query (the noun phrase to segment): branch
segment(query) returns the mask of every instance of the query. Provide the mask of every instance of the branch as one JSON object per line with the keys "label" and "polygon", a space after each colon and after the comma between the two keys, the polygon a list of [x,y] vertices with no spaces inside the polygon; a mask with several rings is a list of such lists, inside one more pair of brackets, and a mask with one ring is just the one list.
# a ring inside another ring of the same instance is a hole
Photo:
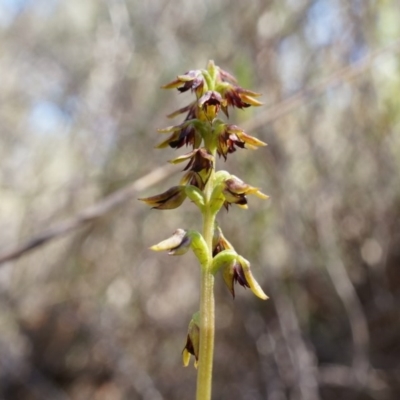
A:
{"label": "branch", "polygon": [[141,191],[148,188],[164,179],[172,174],[174,170],[173,166],[164,166],[158,168],[127,186],[109,195],[97,203],[86,208],[81,211],[72,218],[59,222],[30,239],[24,243],[11,249],[0,255],[0,265],[8,261],[18,258],[24,254],[46,243],[51,240],[75,230],[98,218],[103,216],[118,206],[132,199]]}

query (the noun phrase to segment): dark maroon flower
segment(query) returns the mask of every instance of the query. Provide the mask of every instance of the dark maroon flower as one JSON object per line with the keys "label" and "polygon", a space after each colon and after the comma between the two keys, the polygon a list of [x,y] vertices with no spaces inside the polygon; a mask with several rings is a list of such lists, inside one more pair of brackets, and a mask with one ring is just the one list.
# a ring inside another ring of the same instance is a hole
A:
{"label": "dark maroon flower", "polygon": [[184,74],[177,77],[177,79],[161,87],[167,89],[173,88],[177,88],[181,93],[190,90],[195,92],[198,99],[202,95],[204,83],[204,77],[201,70],[191,70]]}
{"label": "dark maroon flower", "polygon": [[169,161],[174,164],[183,162],[189,160],[189,162],[184,169],[186,171],[190,171],[182,178],[181,184],[183,185],[188,183],[201,189],[203,189],[209,177],[214,164],[214,157],[204,148],[198,148],[184,155],[178,157]]}
{"label": "dark maroon flower", "polygon": [[225,199],[224,205],[227,210],[231,204],[235,204],[242,208],[247,209],[247,199],[246,195],[252,194],[262,199],[266,199],[269,197],[261,192],[259,188],[253,187],[247,184],[240,179],[233,175],[232,174],[230,179],[225,180],[224,184],[225,186],[223,192]]}
{"label": "dark maroon flower", "polygon": [[222,272],[223,278],[234,299],[235,295],[235,290],[234,285],[237,283],[245,288],[250,288],[253,293],[260,298],[266,300],[268,297],[264,292],[257,282],[254,278],[250,269],[250,263],[242,257],[238,256],[236,260],[231,263],[226,265]]}
{"label": "dark maroon flower", "polygon": [[224,100],[219,92],[215,91],[207,91],[198,101],[198,105],[205,115],[207,120],[212,121],[217,115],[221,107],[222,106],[226,106],[226,100]]}
{"label": "dark maroon flower", "polygon": [[179,125],[173,126],[166,128],[157,130],[161,133],[167,133],[172,132],[172,135],[166,140],[155,147],[160,148],[164,148],[168,146],[172,148],[180,148],[185,145],[188,146],[198,147],[201,143],[202,139],[201,135],[198,131],[194,125],[195,120],[189,120]]}
{"label": "dark maroon flower", "polygon": [[223,125],[224,129],[220,132],[218,138],[217,149],[218,155],[224,157],[225,161],[227,158],[227,154],[232,153],[236,151],[236,147],[243,148],[254,149],[263,146],[267,144],[261,141],[256,138],[245,133],[242,129],[235,125]]}
{"label": "dark maroon flower", "polygon": [[246,108],[252,106],[259,106],[263,104],[253,97],[259,97],[261,94],[233,85],[231,85],[221,94],[226,100],[228,106],[236,107],[241,109]]}

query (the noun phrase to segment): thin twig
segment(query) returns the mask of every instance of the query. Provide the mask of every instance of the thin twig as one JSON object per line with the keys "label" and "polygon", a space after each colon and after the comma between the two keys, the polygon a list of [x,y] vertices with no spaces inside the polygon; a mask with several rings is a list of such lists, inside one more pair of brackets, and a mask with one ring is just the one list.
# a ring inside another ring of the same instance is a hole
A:
{"label": "thin twig", "polygon": [[72,231],[82,227],[88,223],[98,218],[103,216],[115,208],[137,196],[139,192],[150,187],[164,179],[172,174],[174,170],[172,166],[164,166],[158,168],[127,186],[117,191],[106,197],[97,203],[86,208],[71,218],[57,223],[20,245],[0,255],[0,265],[8,261],[18,258],[24,254],[46,243],[51,240],[64,235]]}

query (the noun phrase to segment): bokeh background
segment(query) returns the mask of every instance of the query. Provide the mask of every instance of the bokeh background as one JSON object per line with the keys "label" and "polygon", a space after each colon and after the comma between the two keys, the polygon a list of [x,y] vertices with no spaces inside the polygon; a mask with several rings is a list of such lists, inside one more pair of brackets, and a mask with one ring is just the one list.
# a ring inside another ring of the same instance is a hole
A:
{"label": "bokeh background", "polygon": [[[248,211],[233,207],[218,218],[225,234],[241,254],[252,262],[253,273],[271,298],[266,303],[254,297],[250,291],[239,287],[234,301],[220,278],[216,280],[217,322],[213,399],[245,400],[370,400],[395,400],[400,398],[400,111],[400,8],[397,0],[265,0],[237,1],[151,0],[0,0],[0,258],[0,398],[6,400],[128,400],[194,399],[196,370],[180,366],[190,316],[198,309],[199,269],[192,254],[176,258],[150,252],[147,247],[169,236],[178,227],[200,229],[196,209],[189,201],[177,210],[162,212],[150,209],[135,199],[160,193],[178,181],[181,168],[168,168],[166,161],[185,151],[153,149],[162,138],[155,130],[181,121],[166,119],[165,115],[188,102],[191,94],[160,90],[160,86],[187,70],[205,67],[209,58],[238,77],[240,85],[263,93],[264,106],[231,113],[230,120],[270,145],[255,152],[241,150],[218,164],[270,195],[268,202],[251,199]],[[32,251],[13,251],[26,244]],[[95,213],[84,214],[94,205]]]}

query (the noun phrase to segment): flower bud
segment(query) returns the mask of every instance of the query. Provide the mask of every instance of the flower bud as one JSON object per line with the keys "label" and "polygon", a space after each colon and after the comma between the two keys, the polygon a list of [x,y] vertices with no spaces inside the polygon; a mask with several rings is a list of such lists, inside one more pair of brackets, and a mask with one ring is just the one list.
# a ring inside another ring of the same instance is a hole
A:
{"label": "flower bud", "polygon": [[182,355],[183,363],[185,367],[189,365],[190,357],[192,354],[195,358],[195,367],[197,367],[198,357],[199,357],[200,331],[200,316],[199,311],[193,315],[192,319],[189,324],[186,344],[183,350]]}
{"label": "flower bud", "polygon": [[225,250],[234,250],[234,248],[232,244],[225,238],[220,227],[216,225],[214,232],[212,245],[213,247],[213,257],[214,257],[219,253]]}
{"label": "flower bud", "polygon": [[182,229],[177,229],[171,237],[149,248],[154,251],[162,251],[169,250],[168,255],[182,255],[186,253],[190,249],[192,240],[190,236],[186,230]]}

